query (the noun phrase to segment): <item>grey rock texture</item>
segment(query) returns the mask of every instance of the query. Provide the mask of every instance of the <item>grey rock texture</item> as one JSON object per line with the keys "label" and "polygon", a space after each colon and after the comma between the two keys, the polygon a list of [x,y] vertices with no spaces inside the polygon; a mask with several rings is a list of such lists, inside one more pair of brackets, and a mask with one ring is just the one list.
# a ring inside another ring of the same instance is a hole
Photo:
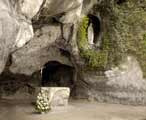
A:
{"label": "grey rock texture", "polygon": [[10,67],[11,72],[16,73],[18,73],[30,75],[36,71],[41,69],[44,65],[46,63],[49,61],[57,61],[63,64],[66,64],[71,66],[72,64],[67,57],[62,56],[60,51],[54,46],[53,48],[53,45],[55,45],[55,41],[61,36],[61,31],[60,26],[56,25],[49,25],[41,28],[36,31],[35,34],[34,38],[26,45],[21,49],[15,52],[12,56],[12,64]]}
{"label": "grey rock texture", "polygon": [[136,59],[132,57],[128,56],[126,62],[122,63],[119,67],[115,68],[114,68],[111,70],[105,72],[107,79],[108,77],[109,82],[107,82],[107,85],[111,86],[115,85],[115,87],[117,86],[121,86],[121,87],[126,89],[127,88],[135,89],[140,90],[138,89],[143,89],[145,90],[146,81],[143,78],[143,74],[139,65]]}
{"label": "grey rock texture", "polygon": [[40,8],[43,3],[43,0],[30,0],[32,1],[28,0],[18,0],[18,3],[17,1],[16,6],[17,12],[25,16],[26,17],[31,19],[32,18],[39,12]]}
{"label": "grey rock texture", "polygon": [[[146,104],[146,83],[143,75],[146,71],[145,67],[146,49],[145,45],[146,35],[145,33],[146,29],[145,25],[146,21],[146,11],[145,7],[146,3],[145,1],[133,0],[125,1],[113,0],[107,1],[109,0],[1,0],[0,3],[1,8],[0,9],[0,73],[10,73],[6,75],[23,76],[29,76],[30,81],[34,74],[40,75],[45,64],[51,61],[56,61],[61,64],[69,66],[75,69],[72,79],[73,83],[71,92],[79,98],[87,98],[90,100],[96,100],[102,102],[107,102],[129,104]],[[82,52],[79,45],[79,31],[82,27],[81,35],[85,40],[87,36],[87,47],[88,45],[88,41],[93,44],[93,38],[97,37],[96,45],[91,45],[91,51],[87,51],[87,56],[92,57],[86,60],[81,54]],[[93,66],[99,61],[95,58],[100,58],[100,55],[95,54],[107,51],[107,64],[104,69],[98,69],[91,70],[89,66],[85,63],[90,62]],[[89,22],[98,20],[98,24],[95,23],[87,25],[88,30],[84,30],[85,25],[80,28],[80,24],[83,20],[84,16],[92,16],[93,18],[89,17]],[[41,79],[39,76],[36,81]],[[94,28],[97,28],[96,33]],[[104,49],[105,45],[107,49]],[[124,58],[126,59],[123,63]]]}
{"label": "grey rock texture", "polygon": [[44,8],[43,13],[45,15],[51,15],[49,16],[55,15],[66,12],[68,12],[77,8],[81,5],[82,5],[83,0],[69,0],[71,1],[65,0],[59,0],[55,1],[51,0],[46,0],[45,4],[44,2],[43,10]]}
{"label": "grey rock texture", "polygon": [[[31,22],[31,20],[40,10],[41,15],[39,16],[46,14],[47,11],[47,16],[62,14],[62,12],[66,12],[65,13],[62,18],[59,18],[59,21],[67,23],[72,23],[76,21],[75,19],[79,18],[81,12],[82,0],[74,1],[65,1],[59,0],[61,1],[55,1],[55,2],[50,0],[44,1],[40,0],[36,1],[30,1],[26,0],[22,1],[22,0],[17,1],[5,0],[7,1],[2,0],[0,3],[2,7],[0,11],[1,13],[1,20],[0,24],[1,34],[1,51],[0,70],[1,68],[0,73],[3,71],[9,54],[22,47],[31,40],[34,34],[33,35],[33,30]],[[56,34],[59,38],[61,33],[56,32],[52,30],[51,36],[54,42],[57,38],[53,38],[57,36],[52,35],[52,33]],[[56,31],[61,31],[62,30],[58,30],[60,26],[58,26]],[[51,42],[48,38],[44,38],[47,39],[46,41]],[[38,42],[38,46],[43,43]],[[32,42],[28,44],[36,44]],[[37,68],[41,69],[40,68],[41,64]],[[32,72],[29,73],[29,70],[27,73],[31,74]],[[17,56],[15,54],[11,56]],[[64,4],[60,3],[64,2]],[[14,59],[17,57],[13,57]],[[18,54],[17,50],[16,53]],[[45,34],[45,33],[46,32],[42,33]],[[71,18],[70,20],[68,19]]]}
{"label": "grey rock texture", "polygon": [[[8,57],[10,53],[17,49],[21,47],[30,40],[33,36],[33,30],[30,19],[25,18],[21,12],[20,11],[19,15],[15,8],[15,4],[17,6],[16,2],[15,1],[7,0],[1,0],[0,3],[0,4],[2,7],[0,9],[0,34],[1,32],[0,41],[0,49],[1,47],[0,56],[1,56],[0,63],[0,74],[3,71]],[[19,12],[19,9],[18,10]]]}
{"label": "grey rock texture", "polygon": [[[77,92],[79,96],[77,97],[84,97],[89,99],[89,101],[93,101],[95,100],[101,102],[119,103],[124,104],[141,105],[146,104],[146,80],[144,79],[143,78],[143,74],[139,65],[137,61],[134,57],[128,56],[126,61],[122,63],[119,67],[114,68],[111,70],[105,72],[105,77],[96,73],[92,73],[88,72],[83,75],[84,77],[84,83],[83,81],[78,85],[80,86],[81,85],[85,87],[79,88],[78,87]],[[84,96],[81,95],[85,94],[84,95]]]}
{"label": "grey rock texture", "polygon": [[2,72],[5,66],[5,64],[7,60],[9,53],[11,50],[11,46],[13,46],[14,45],[18,30],[18,25],[16,20],[15,17],[10,17],[15,15],[12,12],[10,16],[9,12],[14,11],[11,7],[7,6],[9,5],[9,1],[8,0],[4,1],[6,0],[2,0],[1,2],[0,0],[0,4],[2,7],[0,9],[0,31],[1,29],[0,34],[0,54],[1,58],[0,63],[0,73]]}
{"label": "grey rock texture", "polygon": [[65,0],[59,0],[55,1],[51,0],[44,0],[42,7],[39,12],[39,16],[36,17],[44,17],[53,16],[57,18],[57,20],[61,22],[62,23],[76,23],[78,21],[81,14],[83,2],[83,0],[69,0],[71,1]]}

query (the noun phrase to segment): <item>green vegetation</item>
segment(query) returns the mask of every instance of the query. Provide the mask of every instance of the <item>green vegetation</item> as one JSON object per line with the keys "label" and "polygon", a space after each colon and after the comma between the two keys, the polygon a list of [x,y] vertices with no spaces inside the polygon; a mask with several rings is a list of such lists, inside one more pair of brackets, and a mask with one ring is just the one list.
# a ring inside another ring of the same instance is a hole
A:
{"label": "green vegetation", "polygon": [[81,57],[85,59],[85,63],[87,64],[88,68],[88,69],[95,70],[93,69],[103,70],[105,67],[107,63],[107,58],[108,54],[107,49],[106,51],[107,47],[107,46],[106,44],[104,48],[106,48],[106,49],[103,50],[97,51],[91,48],[90,48],[87,36],[88,35],[87,31],[89,22],[89,18],[88,17],[84,17],[80,25],[78,33],[79,41],[78,39],[78,44],[80,51],[80,53]]}
{"label": "green vegetation", "polygon": [[78,46],[80,50],[80,53],[81,57],[85,59],[85,62],[89,69],[104,70],[118,65],[125,60],[125,58],[129,55],[135,56],[139,63],[143,71],[144,77],[146,77],[146,33],[143,32],[146,31],[146,26],[145,28],[146,22],[146,9],[142,6],[146,5],[146,1],[140,2],[139,3],[139,0],[132,1],[134,0],[130,0],[119,6],[120,5],[113,4],[107,9],[101,9],[103,8],[107,8],[106,5],[102,7],[97,7],[97,11],[100,11],[101,15],[105,17],[106,21],[104,24],[106,31],[104,31],[104,33],[102,41],[102,47],[101,49],[97,51],[97,50],[91,48],[88,42],[87,34],[89,19],[88,17],[84,17],[81,22],[79,27],[78,36]]}
{"label": "green vegetation", "polygon": [[146,48],[146,32],[143,36],[143,40],[145,48]]}
{"label": "green vegetation", "polygon": [[135,54],[137,58],[137,60],[138,60],[143,71],[143,74],[145,78],[146,76],[146,33],[145,35],[144,33],[143,38],[140,42],[139,40],[139,44],[137,40],[137,46],[134,46],[137,48],[135,52]]}
{"label": "green vegetation", "polygon": [[87,49],[89,49],[89,47],[87,35],[87,31],[89,22],[89,18],[85,16],[82,21],[81,26],[80,24],[78,35],[79,33],[78,37],[79,35],[79,39],[78,44],[80,49],[82,50],[86,48]]}
{"label": "green vegetation", "polygon": [[[130,0],[129,1],[124,4],[125,5],[117,6],[113,6],[112,13],[116,16],[114,21],[112,16],[111,20],[112,19],[113,20],[112,23],[114,23],[110,26],[112,29],[112,30],[108,32],[114,31],[114,35],[112,32],[112,37],[111,41],[116,41],[117,43],[117,48],[116,48],[119,55],[117,56],[125,57],[126,55],[130,55],[135,56],[139,63],[143,71],[144,77],[146,77],[146,32],[144,35],[144,31],[146,31],[146,27],[144,27],[146,23],[146,10],[141,6],[146,5],[146,2],[144,1],[140,3],[139,0],[134,0],[136,1]],[[115,54],[114,55],[115,57]]]}

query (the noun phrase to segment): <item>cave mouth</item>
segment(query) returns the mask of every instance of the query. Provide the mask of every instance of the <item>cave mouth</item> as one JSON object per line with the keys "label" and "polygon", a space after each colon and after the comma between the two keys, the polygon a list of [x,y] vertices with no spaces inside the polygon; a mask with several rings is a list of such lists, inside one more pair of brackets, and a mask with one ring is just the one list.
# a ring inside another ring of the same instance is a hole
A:
{"label": "cave mouth", "polygon": [[45,87],[69,87],[71,89],[73,88],[74,84],[73,80],[74,76],[74,69],[73,67],[68,65],[62,64],[60,62],[54,61],[49,61],[49,62],[45,64],[42,70],[41,77],[42,75],[42,86]]}
{"label": "cave mouth", "polygon": [[125,3],[127,1],[125,0],[117,0],[117,4],[119,5]]}

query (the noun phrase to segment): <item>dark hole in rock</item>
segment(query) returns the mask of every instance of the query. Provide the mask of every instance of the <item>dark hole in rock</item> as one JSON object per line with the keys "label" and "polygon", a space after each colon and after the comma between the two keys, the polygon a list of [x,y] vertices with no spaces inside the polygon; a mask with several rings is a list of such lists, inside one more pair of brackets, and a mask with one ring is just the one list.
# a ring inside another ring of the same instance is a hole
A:
{"label": "dark hole in rock", "polygon": [[7,95],[5,96],[9,95],[13,95],[14,94],[21,89],[25,87],[29,87],[28,86],[30,79],[30,77],[20,74],[14,74],[8,71],[3,72],[0,76],[0,94],[3,95]]}
{"label": "dark hole in rock", "polygon": [[119,4],[119,5],[127,1],[125,0],[117,0],[117,4]]}
{"label": "dark hole in rock", "polygon": [[70,87],[72,90],[73,84],[74,86],[73,78],[74,72],[74,68],[70,66],[62,64],[56,61],[51,61],[45,64],[43,69],[42,70],[42,86],[47,87]]}
{"label": "dark hole in rock", "polygon": [[61,54],[62,55],[68,57],[69,59],[71,55],[70,54],[67,50],[61,49],[59,49]]}
{"label": "dark hole in rock", "polygon": [[101,31],[101,23],[100,19],[96,16],[89,14],[88,16],[90,20],[89,23],[89,27],[91,23],[92,24],[94,37],[93,39],[93,43],[96,44],[98,44]]}

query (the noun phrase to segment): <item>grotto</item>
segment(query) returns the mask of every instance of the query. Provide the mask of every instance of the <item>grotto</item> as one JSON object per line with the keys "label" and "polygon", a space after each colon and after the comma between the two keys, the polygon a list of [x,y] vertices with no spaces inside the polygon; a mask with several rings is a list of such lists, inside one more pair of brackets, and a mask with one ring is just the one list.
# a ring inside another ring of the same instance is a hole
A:
{"label": "grotto", "polygon": [[43,68],[42,71],[42,86],[46,87],[44,86],[56,87],[54,86],[59,87],[70,87],[70,89],[73,85],[74,84],[73,81],[74,68],[73,67],[61,64],[59,62],[53,61],[49,61],[51,62],[46,63]]}
{"label": "grotto", "polygon": [[142,120],[146,119],[145,113],[146,109],[146,25],[146,0],[0,0],[0,85],[0,120],[41,120],[39,119],[47,120],[49,117],[49,120],[63,120],[65,119],[72,120]]}

